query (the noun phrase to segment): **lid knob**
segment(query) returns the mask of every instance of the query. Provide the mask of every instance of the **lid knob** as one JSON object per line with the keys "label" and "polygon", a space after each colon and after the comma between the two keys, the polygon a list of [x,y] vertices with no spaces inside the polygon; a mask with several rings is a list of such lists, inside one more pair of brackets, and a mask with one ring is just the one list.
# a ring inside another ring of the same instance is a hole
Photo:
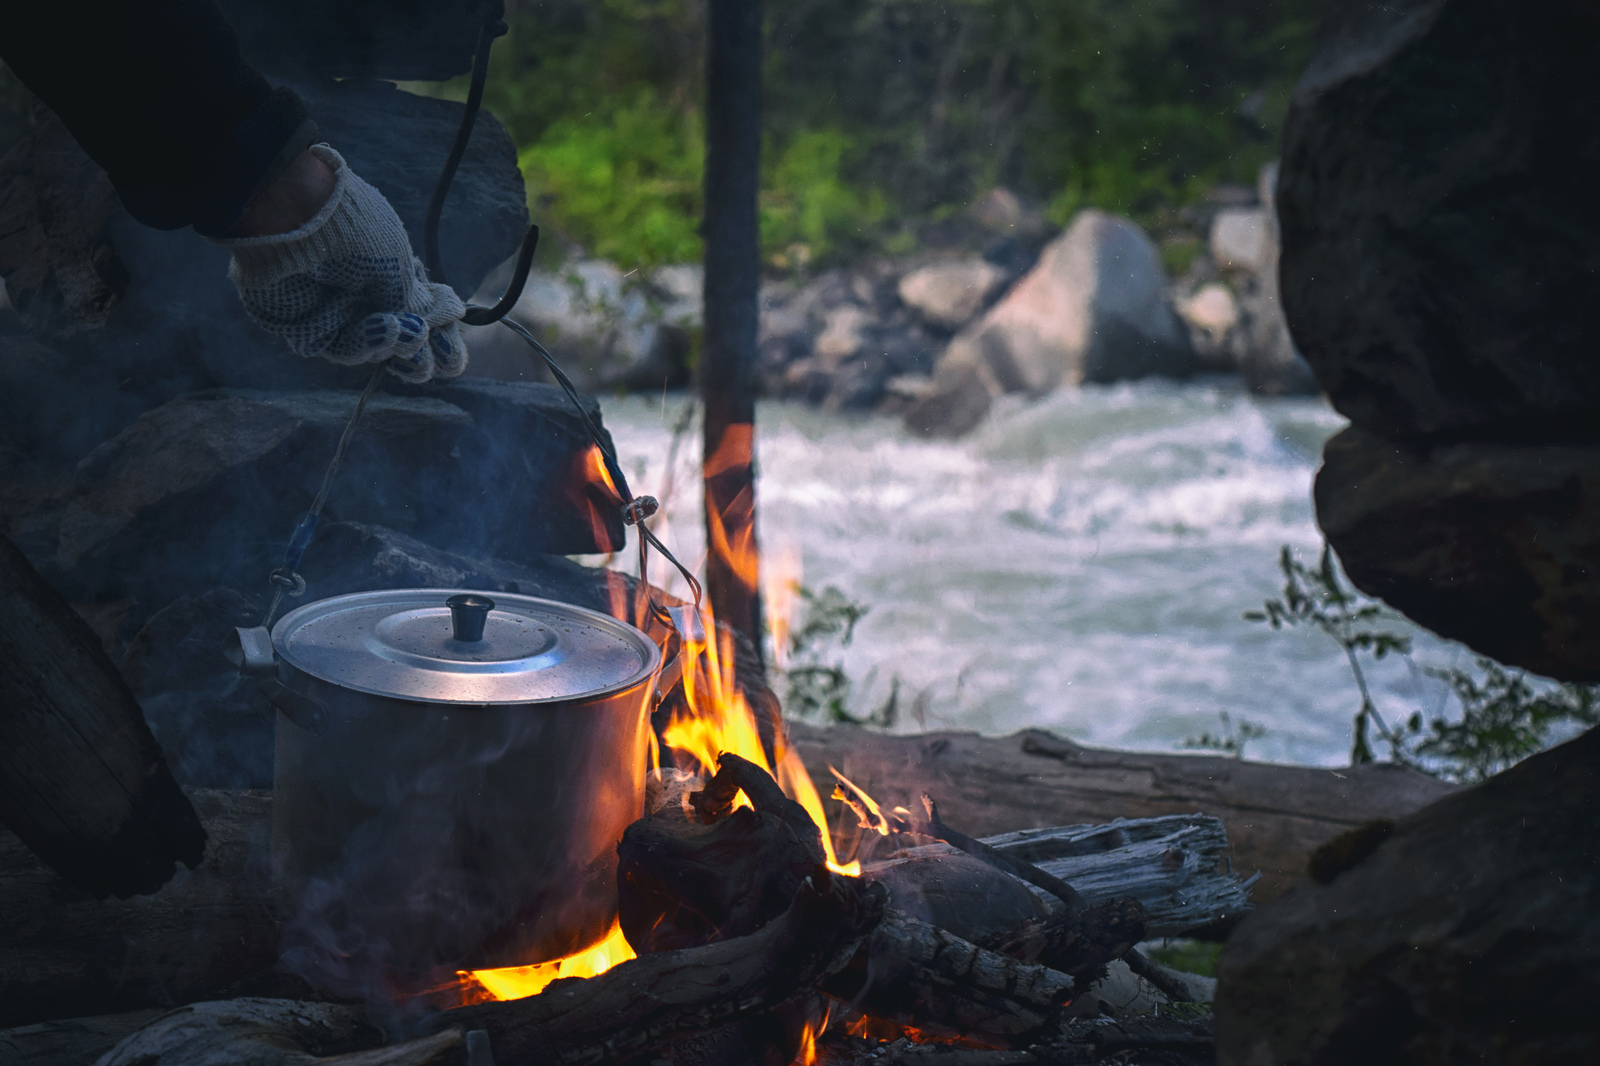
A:
{"label": "lid knob", "polygon": [[453,635],[454,640],[465,643],[481,642],[488,613],[495,607],[494,601],[486,596],[474,594],[459,594],[446,599],[446,606],[451,610]]}

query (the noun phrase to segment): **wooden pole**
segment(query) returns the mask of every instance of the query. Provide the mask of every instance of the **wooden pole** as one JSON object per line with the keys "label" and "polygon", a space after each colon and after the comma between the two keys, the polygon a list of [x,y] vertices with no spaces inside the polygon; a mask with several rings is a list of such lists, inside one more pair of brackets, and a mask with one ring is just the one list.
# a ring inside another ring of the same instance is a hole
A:
{"label": "wooden pole", "polygon": [[758,195],[761,118],[762,8],[760,0],[711,0],[709,18],[704,238],[705,242],[704,339],[698,374],[705,409],[703,478],[707,540],[706,590],[714,616],[748,637],[760,658],[763,643],[755,507],[754,412],[759,275]]}

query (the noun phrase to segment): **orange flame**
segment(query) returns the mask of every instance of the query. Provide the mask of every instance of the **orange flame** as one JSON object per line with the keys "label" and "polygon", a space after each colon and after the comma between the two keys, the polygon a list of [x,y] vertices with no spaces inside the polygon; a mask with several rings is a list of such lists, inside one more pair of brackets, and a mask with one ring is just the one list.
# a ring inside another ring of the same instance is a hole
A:
{"label": "orange flame", "polygon": [[808,1019],[802,1030],[800,1045],[792,1066],[814,1066],[818,1059],[817,1044],[819,1036],[827,1029],[831,1014],[831,1006],[824,1011],[820,1020],[814,1023]]}
{"label": "orange flame", "polygon": [[635,953],[624,937],[619,925],[614,925],[607,937],[593,947],[560,959],[540,964],[463,972],[461,976],[475,981],[488,994],[485,998],[499,1000],[520,999],[540,993],[552,982],[560,978],[585,978],[599,975],[621,962],[636,958]]}
{"label": "orange flame", "polygon": [[763,579],[763,607],[767,625],[771,638],[774,664],[780,671],[786,668],[794,612],[800,589],[802,568],[799,553],[786,545],[767,559],[762,569]]}
{"label": "orange flame", "polygon": [[596,545],[616,550],[621,544],[613,544],[609,527],[610,517],[615,515],[622,502],[621,494],[611,476],[603,455],[597,445],[592,444],[576,460],[575,476],[566,491],[570,496],[569,501],[588,521]]}
{"label": "orange flame", "polygon": [[877,803],[863,790],[830,765],[829,769],[839,783],[833,794],[833,798],[842,799],[853,797],[858,805],[865,812],[860,823],[861,828],[875,830],[884,837],[890,834],[890,826]]}

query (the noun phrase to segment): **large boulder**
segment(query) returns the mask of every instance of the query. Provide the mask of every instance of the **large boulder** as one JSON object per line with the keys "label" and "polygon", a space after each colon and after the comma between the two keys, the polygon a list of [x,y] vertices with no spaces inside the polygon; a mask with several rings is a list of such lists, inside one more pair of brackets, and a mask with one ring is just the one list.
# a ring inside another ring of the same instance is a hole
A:
{"label": "large boulder", "polygon": [[1456,793],[1397,821],[1372,823],[1319,849],[1311,867],[1321,884],[1307,884],[1247,916],[1226,942],[1220,960],[1215,1004],[1217,1059],[1224,1066],[1361,1066],[1373,1063],[1426,1063],[1452,1066],[1486,1063],[1574,1064],[1600,1062],[1600,1017],[1592,1006],[1600,995],[1600,820],[1600,729],[1537,756],[1474,788]]}
{"label": "large boulder", "polygon": [[1353,583],[1404,608],[1419,623],[1506,663],[1573,680],[1600,681],[1600,443],[1531,445],[1488,443],[1438,443],[1390,438],[1353,426],[1328,441],[1315,489],[1318,519]]}
{"label": "large boulder", "polygon": [[1600,11],[1572,0],[1543,0],[1509,7],[1484,0],[1409,0],[1400,4],[1354,7],[1297,86],[1286,128],[1279,192],[1283,298],[1295,339],[1334,404],[1356,427],[1330,444],[1317,495],[1319,519],[1357,585],[1437,630],[1511,663],[1572,680],[1597,677],[1593,638],[1600,471],[1600,207],[1587,176],[1600,167],[1600,86],[1591,75],[1591,43],[1600,28]]}
{"label": "large boulder", "polygon": [[898,293],[902,301],[931,325],[953,330],[961,328],[989,303],[990,299],[1009,278],[1002,268],[983,259],[966,259],[932,263],[905,274],[898,282]]}
{"label": "large boulder", "polygon": [[1581,0],[1539,0],[1510,6],[1486,0],[1406,0],[1390,5],[1350,5],[1335,42],[1312,62],[1296,89],[1286,126],[1279,192],[1283,248],[1282,293],[1296,341],[1338,410],[1359,425],[1386,434],[1537,440],[1600,435],[1600,205],[1590,176],[1600,170],[1600,84],[1593,76],[1593,42],[1600,29],[1600,10]]}
{"label": "large boulder", "polygon": [[[956,435],[970,428],[972,413],[988,407],[982,396],[949,396],[950,389],[976,389],[1041,396],[1061,386],[1162,375],[1182,377],[1198,370],[1198,361],[1187,332],[1170,301],[1158,249],[1132,221],[1092,209],[1079,214],[1067,231],[1044,248],[1036,264],[983,317],[956,336],[940,358],[933,390],[905,413],[908,427],[934,435]],[[954,421],[936,416],[945,411],[960,414]]]}
{"label": "large boulder", "polygon": [[[53,580],[77,599],[94,602],[120,594],[150,605],[219,585],[253,589],[278,565],[291,528],[313,499],[357,398],[354,393],[213,390],[182,396],[146,414],[80,462],[76,490],[22,541]],[[551,386],[468,382],[426,395],[374,395],[354,434],[326,506],[327,521],[361,521],[395,526],[466,553],[513,555],[607,551],[621,545],[621,515],[590,478],[590,442],[563,394]],[[303,567],[314,574],[319,548],[314,540]]]}

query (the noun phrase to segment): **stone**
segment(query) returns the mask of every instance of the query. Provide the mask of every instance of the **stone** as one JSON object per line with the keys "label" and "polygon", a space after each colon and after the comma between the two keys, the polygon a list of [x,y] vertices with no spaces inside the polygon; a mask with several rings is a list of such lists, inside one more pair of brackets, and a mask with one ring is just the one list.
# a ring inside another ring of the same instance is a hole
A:
{"label": "stone", "polygon": [[902,418],[908,430],[924,437],[953,438],[962,436],[976,428],[986,417],[999,390],[986,368],[980,364],[946,363],[937,368],[930,386],[922,395],[913,397],[905,407]]}
{"label": "stone", "polygon": [[[530,273],[522,294],[508,315],[535,335],[554,356],[571,379],[584,391],[680,387],[688,383],[687,355],[690,346],[686,329],[665,322],[661,304],[647,285],[632,283],[616,265],[599,259],[579,259],[563,265],[558,271]],[[508,380],[550,380],[539,357],[519,338],[497,324],[483,327],[466,327],[463,332],[472,356],[469,374]],[[497,300],[504,281],[496,275],[490,291],[480,293],[475,302],[487,305]]]}
{"label": "stone", "polygon": [[1328,441],[1314,491],[1319,522],[1352,582],[1440,635],[1463,642],[1501,662],[1569,681],[1600,681],[1600,443],[1534,445],[1496,442],[1426,443],[1382,437],[1353,426]]}
{"label": "stone", "polygon": [[1221,282],[1210,282],[1203,285],[1190,297],[1177,303],[1176,308],[1180,316],[1190,328],[1191,340],[1201,357],[1209,357],[1224,351],[1240,320],[1239,306],[1231,290]]}
{"label": "stone", "polygon": [[1592,1005],[1600,992],[1600,861],[1600,731],[1592,730],[1472,788],[1460,791],[1386,825],[1392,830],[1373,847],[1345,848],[1340,861],[1318,863],[1324,884],[1306,884],[1247,916],[1226,941],[1219,962],[1215,1008],[1217,1061],[1225,1066],[1398,1063],[1581,1063],[1600,1059],[1600,1029]]}
{"label": "stone", "polygon": [[[149,413],[93,452],[79,465],[78,486],[55,517],[53,544],[43,538],[51,527],[36,525],[34,551],[51,579],[84,601],[105,600],[117,588],[145,604],[217,585],[256,588],[279,563],[289,534],[316,493],[357,397],[352,393],[213,390],[181,396]],[[325,519],[386,523],[467,552],[524,556],[549,552],[602,552],[620,544],[621,525],[614,501],[603,501],[589,480],[589,439],[562,393],[551,386],[466,382],[422,395],[374,395],[354,433],[326,506]],[[303,567],[315,569],[315,541]]]}
{"label": "stone", "polygon": [[1279,231],[1276,213],[1276,184],[1278,165],[1270,162],[1261,169],[1258,182],[1264,228],[1258,262],[1252,275],[1243,280],[1240,293],[1242,355],[1239,363],[1247,385],[1253,392],[1266,395],[1315,394],[1321,390],[1308,365],[1295,347],[1280,298],[1279,265]]}
{"label": "stone", "polygon": [[1196,370],[1197,361],[1185,330],[1170,303],[1158,251],[1148,237],[1131,221],[1096,210],[1081,212],[1066,233],[1047,246],[1033,269],[978,321],[954,339],[940,361],[985,365],[1002,391],[1041,396],[1062,385],[1113,381],[1159,374],[1182,377]]}
{"label": "stone", "polygon": [[145,400],[138,393],[122,388],[117,375],[123,371],[75,348],[61,350],[47,346],[25,334],[0,335],[0,441],[33,460],[59,464],[74,464],[93,448],[136,418],[144,410]]}
{"label": "stone", "polygon": [[898,293],[902,301],[930,324],[947,329],[959,329],[974,317],[1009,278],[1004,270],[982,259],[973,259],[949,263],[937,263],[922,267],[903,276],[898,283]]}
{"label": "stone", "polygon": [[1209,249],[1220,268],[1260,272],[1270,260],[1275,261],[1275,240],[1271,230],[1272,223],[1268,211],[1260,209],[1229,208],[1218,211],[1213,217],[1209,237]]}
{"label": "stone", "polygon": [[[366,371],[295,356],[283,343],[250,322],[226,274],[230,253],[189,230],[162,232],[139,225],[122,210],[103,172],[90,161],[54,116],[43,110],[34,130],[0,164],[0,274],[23,321],[40,342],[90,361],[100,368],[90,397],[99,404],[99,376],[116,384],[110,431],[181,393],[215,387],[272,388],[361,387]],[[420,255],[423,219],[435,180],[454,138],[462,104],[408,94],[384,82],[295,84],[325,136],[361,176],[376,186],[394,205]],[[446,205],[440,231],[443,268],[462,293],[471,293],[485,274],[514,251],[527,225],[525,193],[509,133],[489,114],[481,114]]]}
{"label": "stone", "polygon": [[648,276],[648,286],[660,304],[659,315],[669,325],[693,329],[702,325],[704,273],[703,265],[696,263],[667,264],[653,269]]}
{"label": "stone", "polygon": [[1285,128],[1280,184],[1283,300],[1295,340],[1337,409],[1359,426],[1384,434],[1511,440],[1595,439],[1600,432],[1600,362],[1594,356],[1600,333],[1600,204],[1589,176],[1600,170],[1600,89],[1593,77],[1592,40],[1600,26],[1594,6],[1573,0],[1543,0],[1508,7],[1488,0],[1407,0],[1392,5],[1348,7],[1295,89]]}

